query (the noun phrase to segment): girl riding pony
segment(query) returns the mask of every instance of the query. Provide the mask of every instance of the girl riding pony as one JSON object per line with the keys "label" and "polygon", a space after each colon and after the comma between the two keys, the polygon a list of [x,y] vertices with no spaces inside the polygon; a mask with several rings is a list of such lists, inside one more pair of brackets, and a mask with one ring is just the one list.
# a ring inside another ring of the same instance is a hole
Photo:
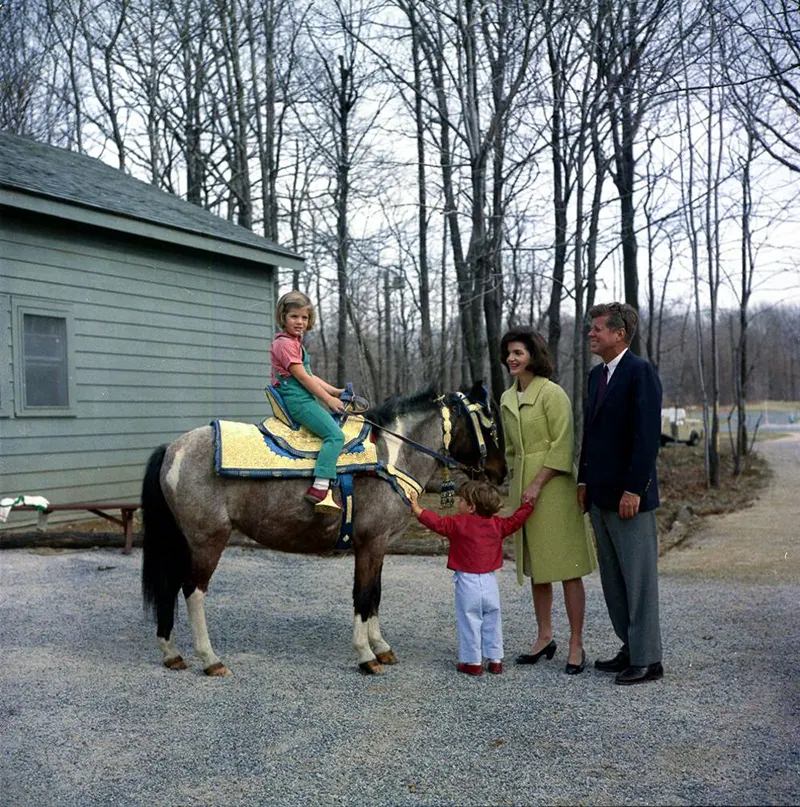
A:
{"label": "girl riding pony", "polygon": [[345,406],[340,397],[344,390],[333,386],[312,373],[308,354],[303,344],[303,335],[313,328],[315,320],[314,308],[309,298],[300,291],[294,290],[285,294],[279,299],[276,309],[276,322],[283,330],[274,338],[271,349],[272,383],[278,390],[290,415],[298,422],[323,440],[315,465],[315,476],[312,484],[304,494],[304,498],[315,505],[315,510],[325,512],[338,512],[342,508],[334,501],[330,488],[331,481],[336,479],[336,463],[344,443],[343,433],[330,412],[345,412]]}

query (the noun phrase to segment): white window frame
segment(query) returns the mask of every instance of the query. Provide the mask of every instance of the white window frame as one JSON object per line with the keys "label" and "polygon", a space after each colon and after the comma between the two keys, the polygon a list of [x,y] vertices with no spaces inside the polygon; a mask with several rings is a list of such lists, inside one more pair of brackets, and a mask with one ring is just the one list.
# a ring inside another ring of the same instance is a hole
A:
{"label": "white window frame", "polygon": [[[12,297],[12,342],[13,346],[15,391],[14,400],[14,412],[17,417],[75,417],[77,413],[75,370],[74,312],[71,304],[33,298]],[[61,318],[66,322],[67,398],[68,402],[66,406],[27,406],[25,400],[24,345],[24,318],[25,314],[39,316]]]}
{"label": "white window frame", "polygon": [[0,419],[13,416],[13,391],[11,373],[11,360],[9,319],[10,303],[10,295],[0,293]]}

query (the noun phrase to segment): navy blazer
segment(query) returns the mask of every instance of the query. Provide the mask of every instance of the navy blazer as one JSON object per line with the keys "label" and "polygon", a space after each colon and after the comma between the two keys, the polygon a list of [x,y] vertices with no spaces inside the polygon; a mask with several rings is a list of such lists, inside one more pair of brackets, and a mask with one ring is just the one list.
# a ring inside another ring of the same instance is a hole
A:
{"label": "navy blazer", "polygon": [[660,445],[662,390],[660,381],[652,364],[628,350],[621,359],[610,379],[605,397],[598,408],[595,403],[603,364],[595,366],[589,374],[587,403],[584,415],[584,428],[577,482],[587,484],[587,506],[592,503],[604,509],[617,510],[624,491],[640,495],[640,512],[655,509],[659,503],[656,469],[656,459]]}

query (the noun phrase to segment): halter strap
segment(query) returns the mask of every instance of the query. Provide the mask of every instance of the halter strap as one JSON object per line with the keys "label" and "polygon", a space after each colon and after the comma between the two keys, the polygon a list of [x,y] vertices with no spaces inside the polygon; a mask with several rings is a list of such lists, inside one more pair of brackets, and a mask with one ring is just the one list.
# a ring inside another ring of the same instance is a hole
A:
{"label": "halter strap", "polygon": [[459,468],[466,471],[472,470],[472,468],[458,461],[451,457],[436,451],[406,436],[391,430],[361,415],[357,415],[365,422],[396,438],[409,445],[418,451],[432,457],[437,460],[448,466]]}
{"label": "halter strap", "polygon": [[487,454],[487,450],[481,427],[488,428],[496,442],[496,425],[492,417],[486,412],[481,404],[473,402],[462,392],[451,393],[458,404],[462,406],[469,416],[478,443],[481,460],[478,467],[470,466],[460,462],[449,455],[449,448],[452,436],[452,418],[446,395],[437,396],[435,403],[439,405],[442,422],[442,437],[443,453],[434,450],[406,436],[391,430],[370,420],[363,415],[359,415],[364,421],[409,445],[418,451],[434,458],[449,468],[457,468],[465,472],[476,471],[483,471]]}

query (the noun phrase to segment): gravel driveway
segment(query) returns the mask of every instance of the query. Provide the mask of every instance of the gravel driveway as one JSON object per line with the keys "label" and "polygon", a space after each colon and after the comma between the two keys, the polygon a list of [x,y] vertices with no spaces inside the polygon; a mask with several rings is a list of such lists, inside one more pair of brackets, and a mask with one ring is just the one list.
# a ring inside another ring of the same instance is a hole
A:
{"label": "gravel driveway", "polygon": [[[42,551],[8,550],[0,554],[0,635],[5,663],[0,672],[1,794],[4,805],[310,805],[486,805],[559,803],[790,804],[799,798],[797,634],[798,585],[747,584],[666,576],[662,591],[666,678],[661,682],[624,689],[593,669],[577,677],[564,676],[566,625],[562,603],[557,600],[556,627],[561,644],[554,661],[476,679],[456,674],[450,579],[441,557],[388,556],[384,576],[383,625],[402,662],[379,677],[360,676],[350,650],[352,558],[306,558],[234,546],[226,552],[213,582],[207,614],[216,649],[235,673],[228,679],[206,679],[196,662],[185,673],[162,669],[151,625],[143,620],[139,595],[139,551],[126,558],[114,550]],[[527,589],[516,587],[511,563],[500,573],[507,655],[524,650],[532,632]],[[588,579],[587,647],[591,658],[616,651],[596,574]],[[178,639],[190,647],[185,610],[181,602]]]}
{"label": "gravel driveway", "polygon": [[[4,550],[0,554],[0,803],[4,805],[258,805],[794,804],[800,801],[800,728],[798,598],[800,587],[796,491],[800,470],[800,439],[762,444],[776,477],[768,490],[748,511],[708,520],[705,531],[662,559],[661,594],[666,676],[661,682],[623,689],[592,669],[577,677],[565,677],[566,621],[560,596],[556,597],[556,631],[560,646],[555,660],[478,679],[456,674],[451,582],[442,557],[388,556],[384,573],[382,624],[402,663],[378,677],[361,677],[350,650],[352,557],[301,557],[236,546],[228,549],[212,582],[207,614],[214,646],[235,673],[228,679],[206,679],[196,662],[185,673],[162,669],[152,626],[142,618],[139,590],[140,550],[127,557],[114,550]],[[499,573],[508,657],[526,649],[533,633],[528,589],[516,587],[512,563]],[[587,649],[591,659],[616,652],[596,573],[587,579]],[[191,655],[185,608],[181,602],[178,630],[181,646]]]}

